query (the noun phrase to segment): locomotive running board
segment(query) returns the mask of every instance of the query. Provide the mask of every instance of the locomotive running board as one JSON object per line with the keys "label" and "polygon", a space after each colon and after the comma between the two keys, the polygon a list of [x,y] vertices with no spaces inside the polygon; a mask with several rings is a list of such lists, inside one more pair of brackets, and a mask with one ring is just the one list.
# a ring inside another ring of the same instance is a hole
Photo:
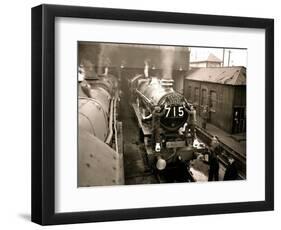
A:
{"label": "locomotive running board", "polygon": [[138,123],[139,128],[141,128],[143,132],[144,136],[148,136],[152,135],[151,130],[142,123],[142,119],[141,114],[138,107],[135,103],[132,103],[132,107],[134,110]]}

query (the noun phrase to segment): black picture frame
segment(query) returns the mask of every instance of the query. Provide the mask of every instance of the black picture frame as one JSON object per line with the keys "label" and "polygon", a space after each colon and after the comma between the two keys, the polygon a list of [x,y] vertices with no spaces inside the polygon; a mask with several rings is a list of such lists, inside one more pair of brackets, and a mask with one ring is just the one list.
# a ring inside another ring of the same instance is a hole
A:
{"label": "black picture frame", "polygon": [[[43,225],[63,224],[91,222],[125,220],[136,219],[202,215],[274,210],[274,204],[274,23],[273,19],[239,17],[194,14],[162,12],[101,8],[54,5],[41,5],[32,8],[32,207],[31,211],[33,222]],[[119,20],[145,22],[202,25],[265,29],[265,92],[266,96],[265,101],[265,144],[265,201],[231,203],[162,207],[98,211],[63,213],[55,213],[55,73],[55,43],[55,17],[63,17],[97,19]]]}

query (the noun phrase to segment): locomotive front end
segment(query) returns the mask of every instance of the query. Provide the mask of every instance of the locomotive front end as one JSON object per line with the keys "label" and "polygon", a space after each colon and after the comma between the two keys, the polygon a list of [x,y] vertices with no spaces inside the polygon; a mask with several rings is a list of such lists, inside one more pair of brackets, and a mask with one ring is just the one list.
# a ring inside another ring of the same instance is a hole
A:
{"label": "locomotive front end", "polygon": [[166,130],[171,132],[175,132],[186,123],[189,115],[187,111],[190,109],[187,102],[183,95],[177,92],[173,88],[173,80],[167,79],[159,79],[155,77],[150,78],[152,79],[145,79],[141,78],[138,85],[136,89],[137,95],[139,100],[143,102],[142,106],[146,107],[146,111],[149,111],[151,114],[157,107],[160,117],[160,123],[162,128]]}
{"label": "locomotive front end", "polygon": [[138,119],[141,132],[144,137],[144,141],[147,152],[148,161],[149,161],[151,165],[161,171],[167,167],[169,163],[172,163],[180,159],[184,161],[190,160],[193,156],[194,128],[194,124],[196,120],[196,113],[191,104],[187,102],[183,95],[173,89],[173,79],[160,79],[156,77],[150,77],[143,75],[137,75],[129,82],[132,94],[134,98],[133,103],[133,107]]}
{"label": "locomotive front end", "polygon": [[162,114],[160,121],[163,128],[169,131],[174,132],[176,131],[185,124],[188,119],[187,105],[183,96],[175,92],[174,92],[163,97],[160,103],[161,107]]}

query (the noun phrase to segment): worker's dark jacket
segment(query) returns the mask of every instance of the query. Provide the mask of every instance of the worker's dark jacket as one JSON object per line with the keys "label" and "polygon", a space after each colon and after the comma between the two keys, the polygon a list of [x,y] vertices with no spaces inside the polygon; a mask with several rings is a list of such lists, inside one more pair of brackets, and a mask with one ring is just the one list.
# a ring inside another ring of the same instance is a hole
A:
{"label": "worker's dark jacket", "polygon": [[226,167],[225,175],[224,176],[224,180],[236,180],[238,177],[238,173],[235,162],[231,164],[227,164],[229,165]]}
{"label": "worker's dark jacket", "polygon": [[218,181],[219,179],[219,162],[216,154],[212,151],[211,151],[209,155],[209,172],[208,181]]}
{"label": "worker's dark jacket", "polygon": [[219,162],[217,157],[215,153],[211,153],[209,156],[209,162],[210,168],[215,169],[213,170],[218,170],[219,166]]}

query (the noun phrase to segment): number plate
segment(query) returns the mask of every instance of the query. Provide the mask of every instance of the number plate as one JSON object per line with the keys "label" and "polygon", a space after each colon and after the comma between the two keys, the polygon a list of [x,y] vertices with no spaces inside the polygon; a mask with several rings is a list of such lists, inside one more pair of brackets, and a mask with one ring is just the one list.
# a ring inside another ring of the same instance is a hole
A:
{"label": "number plate", "polygon": [[173,142],[166,142],[166,147],[169,148],[174,148],[185,147],[186,146],[185,141],[177,141]]}
{"label": "number plate", "polygon": [[165,117],[168,118],[174,118],[183,117],[184,115],[184,107],[182,106],[172,106],[172,107],[165,105],[164,109],[166,110]]}

